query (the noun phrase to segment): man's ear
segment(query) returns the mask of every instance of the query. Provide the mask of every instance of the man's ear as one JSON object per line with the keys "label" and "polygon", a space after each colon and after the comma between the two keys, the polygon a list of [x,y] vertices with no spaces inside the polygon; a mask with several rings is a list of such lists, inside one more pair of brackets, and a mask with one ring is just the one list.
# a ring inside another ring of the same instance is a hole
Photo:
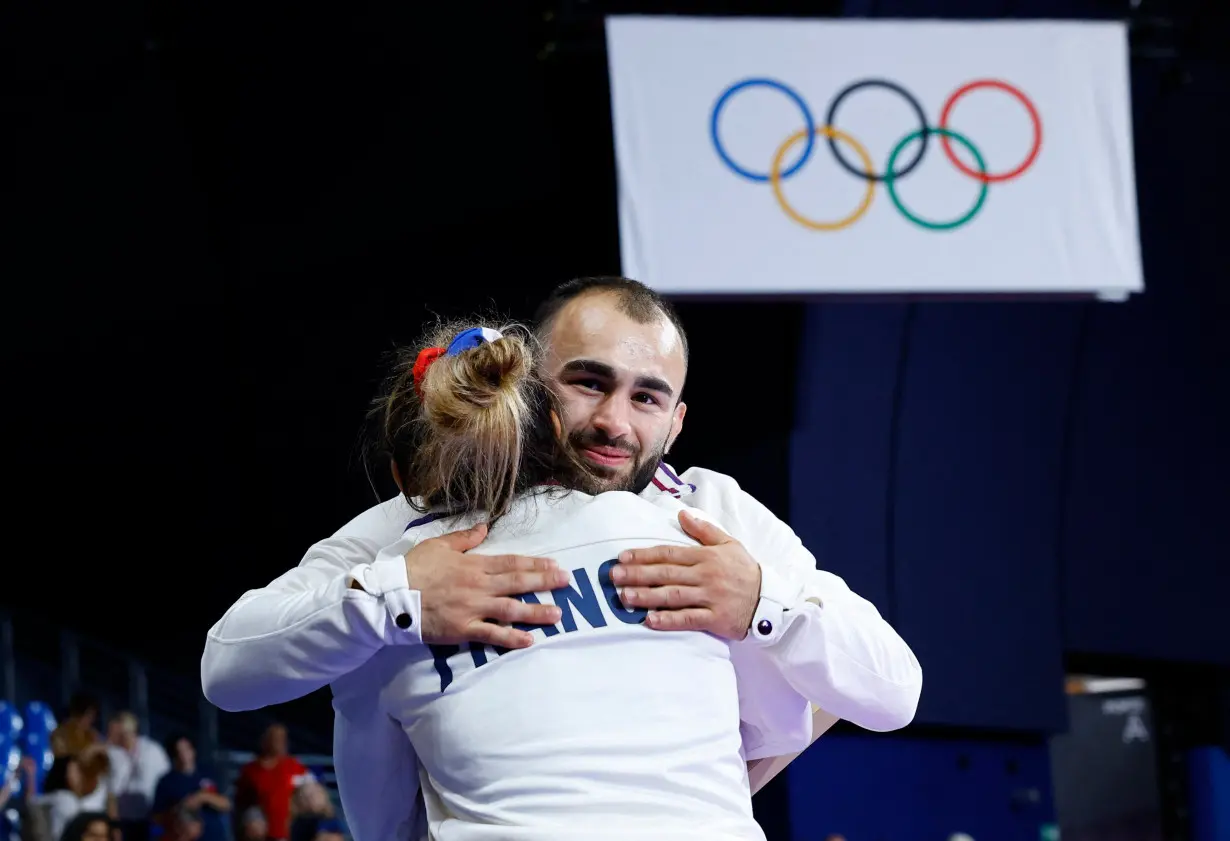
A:
{"label": "man's ear", "polygon": [[564,436],[563,431],[562,422],[557,412],[553,409],[549,412],[551,421],[557,440],[563,440]]}
{"label": "man's ear", "polygon": [[686,411],[686,404],[680,401],[675,408],[670,430],[664,452],[668,454],[676,439],[681,432]]}
{"label": "man's ear", "polygon": [[397,466],[395,461],[390,460],[390,468],[392,476],[400,492],[404,494],[405,492],[402,480]]}

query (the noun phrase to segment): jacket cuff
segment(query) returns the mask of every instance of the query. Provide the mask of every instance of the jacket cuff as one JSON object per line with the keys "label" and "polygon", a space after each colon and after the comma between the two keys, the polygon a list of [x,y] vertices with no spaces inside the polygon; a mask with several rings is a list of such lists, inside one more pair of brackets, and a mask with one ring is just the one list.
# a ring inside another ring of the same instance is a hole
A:
{"label": "jacket cuff", "polygon": [[410,588],[404,558],[400,555],[392,558],[380,559],[369,565],[361,566],[354,571],[353,576],[367,593],[377,598],[384,604],[389,620],[385,634],[386,644],[406,644],[421,643],[421,592]]}
{"label": "jacket cuff", "polygon": [[801,597],[802,589],[771,568],[761,565],[761,590],[760,597],[746,640],[757,646],[768,646],[776,642],[781,636],[790,617],[789,610]]}

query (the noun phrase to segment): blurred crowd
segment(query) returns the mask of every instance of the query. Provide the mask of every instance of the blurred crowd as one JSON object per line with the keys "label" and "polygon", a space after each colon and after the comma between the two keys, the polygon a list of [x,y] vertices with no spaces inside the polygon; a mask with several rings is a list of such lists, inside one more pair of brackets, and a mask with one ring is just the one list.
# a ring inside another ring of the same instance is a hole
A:
{"label": "blurred crowd", "polygon": [[47,767],[44,757],[23,756],[0,786],[0,804],[6,814],[14,812],[19,841],[269,841],[344,841],[347,833],[326,789],[301,762],[290,754],[286,727],[275,723],[264,732],[255,758],[240,769],[236,783],[226,792],[212,769],[200,761],[196,741],[186,733],[173,734],[161,744],[140,732],[138,718],[129,711],[118,711],[107,720],[105,737],[99,732],[100,706],[95,698],[81,693],[72,699],[67,714],[50,735],[51,766]]}

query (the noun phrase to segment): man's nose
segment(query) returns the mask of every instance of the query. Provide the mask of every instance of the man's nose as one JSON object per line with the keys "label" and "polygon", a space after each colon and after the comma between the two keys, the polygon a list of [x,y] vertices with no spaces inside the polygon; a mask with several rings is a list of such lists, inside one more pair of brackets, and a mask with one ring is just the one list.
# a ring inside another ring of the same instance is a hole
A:
{"label": "man's nose", "polygon": [[623,438],[631,433],[631,427],[628,408],[623,401],[616,398],[610,397],[604,401],[593,417],[592,422],[594,427],[602,431],[608,438],[613,440]]}

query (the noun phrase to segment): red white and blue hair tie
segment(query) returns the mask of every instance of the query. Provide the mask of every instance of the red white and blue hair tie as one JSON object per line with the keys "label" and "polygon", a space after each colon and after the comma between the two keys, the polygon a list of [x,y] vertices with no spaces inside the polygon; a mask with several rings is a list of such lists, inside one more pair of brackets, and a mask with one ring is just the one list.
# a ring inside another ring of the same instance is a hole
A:
{"label": "red white and blue hair tie", "polygon": [[429,367],[441,356],[455,356],[463,352],[504,337],[501,332],[492,328],[476,327],[463,331],[453,338],[447,348],[433,347],[425,348],[419,352],[412,370],[415,392],[421,398],[422,381]]}
{"label": "red white and blue hair tie", "polygon": [[483,327],[476,327],[461,332],[451,341],[444,355],[453,356],[460,353],[503,338],[502,333],[495,329]]}

